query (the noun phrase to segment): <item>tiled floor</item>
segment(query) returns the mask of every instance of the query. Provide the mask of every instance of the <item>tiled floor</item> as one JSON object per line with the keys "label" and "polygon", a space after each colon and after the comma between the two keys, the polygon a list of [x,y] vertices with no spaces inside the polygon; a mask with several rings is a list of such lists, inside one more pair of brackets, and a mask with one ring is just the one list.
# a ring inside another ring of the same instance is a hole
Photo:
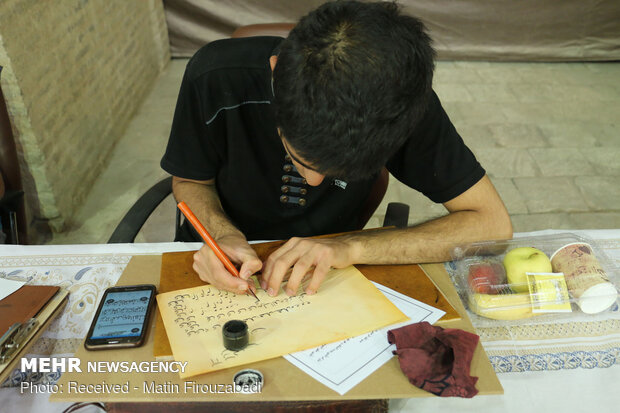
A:
{"label": "tiled floor", "polygon": [[[620,228],[620,63],[528,63],[438,62],[434,86],[454,124],[487,171],[511,214],[515,231],[527,231],[550,228],[561,229]],[[177,94],[186,60],[173,60],[154,88],[118,144],[110,164],[93,187],[90,196],[65,233],[55,235],[52,243],[105,243],[118,222],[140,194],[166,174],[158,166],[165,147]],[[411,204],[410,225],[447,213],[442,205],[437,205],[392,178],[385,199],[368,226],[380,226],[388,202],[398,201]],[[173,238],[174,202],[170,196],[156,211],[136,240],[143,242],[169,241]]]}

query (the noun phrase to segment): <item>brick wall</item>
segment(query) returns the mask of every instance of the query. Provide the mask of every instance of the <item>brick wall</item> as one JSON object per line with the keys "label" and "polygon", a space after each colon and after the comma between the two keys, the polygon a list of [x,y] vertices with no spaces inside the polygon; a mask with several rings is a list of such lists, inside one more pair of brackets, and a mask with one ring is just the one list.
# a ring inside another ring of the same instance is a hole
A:
{"label": "brick wall", "polygon": [[15,132],[25,189],[31,229],[39,233],[48,229],[61,232],[87,195],[90,188],[107,161],[111,151],[156,78],[169,61],[167,30],[161,0],[69,0],[49,1],[27,0],[1,0],[0,5],[0,65],[4,66],[2,84]]}

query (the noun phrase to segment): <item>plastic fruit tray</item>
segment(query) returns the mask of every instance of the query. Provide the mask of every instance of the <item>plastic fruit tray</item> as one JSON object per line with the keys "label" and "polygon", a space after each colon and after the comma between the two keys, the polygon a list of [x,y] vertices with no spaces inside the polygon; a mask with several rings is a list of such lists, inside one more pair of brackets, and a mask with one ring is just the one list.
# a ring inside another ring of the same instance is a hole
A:
{"label": "plastic fruit tray", "polygon": [[463,301],[470,312],[487,319],[504,320],[520,320],[543,316],[543,319],[558,318],[569,313],[591,315],[605,312],[618,308],[619,271],[594,241],[571,233],[553,235],[517,238],[511,240],[479,242],[455,247],[451,252],[456,269],[454,281]]}

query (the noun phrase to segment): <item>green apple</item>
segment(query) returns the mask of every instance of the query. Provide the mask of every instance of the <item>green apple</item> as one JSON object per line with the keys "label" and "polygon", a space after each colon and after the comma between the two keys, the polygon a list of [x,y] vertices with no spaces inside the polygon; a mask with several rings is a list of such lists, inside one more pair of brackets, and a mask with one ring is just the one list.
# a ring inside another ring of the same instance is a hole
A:
{"label": "green apple", "polygon": [[532,247],[519,247],[508,252],[505,256],[503,262],[506,272],[507,280],[511,288],[516,292],[528,292],[527,277],[526,273],[548,273],[552,272],[552,266],[550,260],[544,252]]}

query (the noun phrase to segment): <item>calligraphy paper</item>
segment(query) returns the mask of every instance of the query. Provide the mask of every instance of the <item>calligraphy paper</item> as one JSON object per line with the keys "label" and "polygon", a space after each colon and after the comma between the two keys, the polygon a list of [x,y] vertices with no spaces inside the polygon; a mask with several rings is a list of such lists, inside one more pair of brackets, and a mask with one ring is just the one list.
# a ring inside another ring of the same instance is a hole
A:
{"label": "calligraphy paper", "polygon": [[283,356],[290,362],[320,382],[343,395],[392,358],[397,346],[389,344],[387,337],[388,330],[423,321],[433,324],[439,320],[446,312],[437,309],[379,284],[374,283],[378,289],[408,317],[408,321],[385,327],[360,336],[354,337],[341,341],[327,344],[311,349]]}
{"label": "calligraphy paper", "polygon": [[[257,291],[258,301],[249,295],[241,295],[219,290],[209,285],[159,294],[157,300],[175,360],[188,363],[184,372],[180,373],[181,379],[238,365],[264,360],[299,351],[366,333],[384,326],[404,321],[408,318],[353,266],[343,269],[331,269],[316,295],[300,294],[290,297],[281,292],[277,297],[271,297],[261,290]],[[228,321],[235,319],[247,322],[250,335],[249,345],[244,349],[236,352],[224,349],[222,338],[222,326]]]}

